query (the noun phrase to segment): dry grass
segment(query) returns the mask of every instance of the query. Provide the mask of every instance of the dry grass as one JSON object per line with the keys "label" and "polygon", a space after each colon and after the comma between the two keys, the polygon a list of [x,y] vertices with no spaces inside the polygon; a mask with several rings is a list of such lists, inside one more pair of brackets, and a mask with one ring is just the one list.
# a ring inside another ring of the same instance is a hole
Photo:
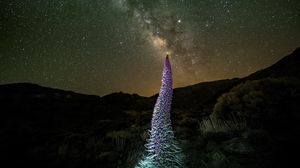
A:
{"label": "dry grass", "polygon": [[198,122],[200,131],[204,133],[207,132],[219,132],[234,131],[238,131],[245,130],[247,127],[247,123],[245,119],[237,117],[233,117],[229,120],[223,120],[217,119],[213,117],[209,116],[208,118],[203,120],[200,122]]}

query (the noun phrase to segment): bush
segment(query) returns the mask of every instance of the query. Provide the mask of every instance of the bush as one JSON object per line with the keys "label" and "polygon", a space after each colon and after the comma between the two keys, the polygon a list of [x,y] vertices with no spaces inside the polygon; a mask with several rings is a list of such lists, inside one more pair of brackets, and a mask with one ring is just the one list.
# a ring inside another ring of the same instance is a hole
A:
{"label": "bush", "polygon": [[229,122],[239,124],[237,123],[241,122],[236,119],[247,122],[245,124],[251,127],[275,127],[280,122],[284,122],[284,124],[289,124],[289,122],[295,119],[299,119],[299,114],[296,113],[299,109],[298,103],[300,99],[300,84],[299,80],[295,79],[287,78],[267,78],[259,80],[252,81],[248,81],[239,85],[235,87],[229,92],[224,94],[220,97],[215,105],[213,110],[212,117],[213,118],[219,121],[223,121],[225,124]]}

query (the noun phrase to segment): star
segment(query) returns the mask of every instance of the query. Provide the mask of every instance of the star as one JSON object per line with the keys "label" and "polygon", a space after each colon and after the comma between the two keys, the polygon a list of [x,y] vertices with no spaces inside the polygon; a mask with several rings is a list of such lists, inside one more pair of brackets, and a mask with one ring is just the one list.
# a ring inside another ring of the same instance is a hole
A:
{"label": "star", "polygon": [[265,1],[240,1],[236,0],[206,1],[192,1],[176,0],[172,1],[124,0],[98,1],[82,1],[75,3],[65,0],[52,0],[51,3],[40,3],[39,1],[3,2],[0,7],[3,12],[1,26],[0,84],[19,82],[29,82],[51,87],[71,90],[82,93],[103,95],[118,91],[140,94],[146,96],[150,96],[156,93],[160,86],[161,65],[165,56],[169,53],[172,64],[175,88],[207,81],[238,77],[242,77],[272,64],[291,52],[300,45],[299,8],[300,4],[299,0]]}

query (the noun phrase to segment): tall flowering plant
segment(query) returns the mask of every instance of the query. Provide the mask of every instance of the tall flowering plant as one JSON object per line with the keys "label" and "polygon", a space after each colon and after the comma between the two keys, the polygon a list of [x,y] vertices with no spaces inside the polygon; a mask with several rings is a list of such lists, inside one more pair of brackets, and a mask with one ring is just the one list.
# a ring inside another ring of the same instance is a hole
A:
{"label": "tall flowering plant", "polygon": [[172,130],[171,119],[171,108],[173,92],[172,85],[172,75],[171,64],[167,55],[165,61],[162,79],[162,84],[159,95],[156,102],[153,113],[151,124],[150,137],[147,144],[145,145],[147,154],[143,158],[135,168],[183,168],[183,155],[180,148],[178,147],[178,143],[175,138],[174,134]]}

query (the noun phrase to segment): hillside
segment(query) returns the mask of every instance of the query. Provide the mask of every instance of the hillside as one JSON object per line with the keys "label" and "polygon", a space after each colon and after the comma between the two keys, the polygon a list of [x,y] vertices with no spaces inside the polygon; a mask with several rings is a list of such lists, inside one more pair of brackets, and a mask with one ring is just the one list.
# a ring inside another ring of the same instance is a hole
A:
{"label": "hillside", "polygon": [[[132,167],[140,156],[146,139],[153,108],[157,95],[149,97],[143,97],[136,94],[114,93],[101,97],[100,96],[79,94],[71,91],[66,91],[44,87],[35,84],[23,83],[0,85],[0,115],[0,147],[2,158],[14,166],[30,165],[36,167]],[[276,79],[274,88],[286,88],[285,84],[291,84],[297,88],[297,82],[284,82],[281,78],[300,79],[300,47],[292,53],[271,66],[246,77],[199,83],[195,85],[174,89],[173,112],[173,123],[177,136],[181,141],[189,158],[188,167],[197,167],[205,165],[210,168],[215,167],[267,167],[275,164],[277,158],[282,158],[281,154],[273,157],[272,152],[276,153],[285,152],[279,144],[290,142],[295,145],[296,138],[292,134],[300,128],[295,125],[287,127],[288,131],[274,133],[264,128],[259,128],[259,131],[266,132],[260,137],[261,132],[247,132],[205,133],[201,130],[205,124],[205,120],[212,112],[216,103],[220,103],[220,96],[226,93],[245,94],[245,85],[252,89],[261,89],[263,94],[269,84],[269,77],[280,78],[279,83]],[[288,99],[278,108],[292,110],[297,109],[298,99],[298,90],[288,89],[297,99]],[[268,149],[260,147],[256,150],[249,147],[248,141],[253,133],[263,145],[266,142],[276,147],[266,145]],[[290,119],[289,113],[283,113],[283,117]],[[246,154],[236,149],[243,149],[247,147]],[[263,79],[262,84],[248,81],[255,81]],[[259,155],[260,150],[266,152],[264,156]],[[269,97],[273,97],[273,93],[267,92]],[[268,137],[275,140],[269,143]],[[297,114],[293,122],[297,123]],[[259,87],[267,82],[265,87]],[[19,162],[10,162],[15,159]],[[220,158],[214,161],[214,157]],[[249,126],[248,130],[254,129]],[[200,162],[199,157],[204,159]],[[283,161],[289,159],[284,157]],[[278,137],[278,142],[274,137]],[[270,151],[269,147],[274,149]]]}

